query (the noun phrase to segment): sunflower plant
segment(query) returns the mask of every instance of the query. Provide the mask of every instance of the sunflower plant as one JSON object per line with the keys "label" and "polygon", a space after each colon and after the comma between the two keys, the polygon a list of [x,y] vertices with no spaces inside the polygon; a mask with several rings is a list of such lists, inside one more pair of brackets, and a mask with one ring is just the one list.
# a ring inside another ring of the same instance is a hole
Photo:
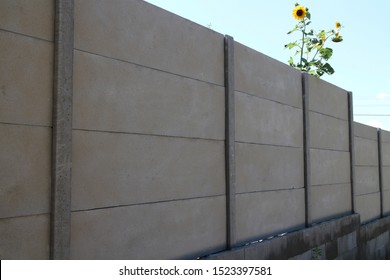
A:
{"label": "sunflower plant", "polygon": [[295,68],[315,76],[320,77],[325,73],[330,75],[335,72],[331,65],[327,62],[333,56],[333,49],[325,46],[325,45],[329,38],[336,43],[343,41],[343,39],[340,35],[340,31],[342,27],[340,23],[336,21],[335,29],[327,31],[323,30],[316,32],[312,29],[309,30],[308,26],[311,24],[311,15],[308,8],[296,3],[292,13],[293,16],[298,22],[294,28],[286,34],[291,34],[295,32],[301,32],[301,38],[293,42],[286,44],[285,48],[295,50],[295,56],[299,55],[299,59],[296,63],[292,56],[288,61],[289,65]]}

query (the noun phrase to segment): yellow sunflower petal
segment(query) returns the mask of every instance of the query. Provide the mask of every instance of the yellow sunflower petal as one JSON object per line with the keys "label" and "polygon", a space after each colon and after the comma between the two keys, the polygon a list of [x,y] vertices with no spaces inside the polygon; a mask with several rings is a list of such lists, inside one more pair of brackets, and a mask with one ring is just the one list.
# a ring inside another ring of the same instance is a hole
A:
{"label": "yellow sunflower petal", "polygon": [[293,17],[298,20],[303,20],[305,18],[307,11],[305,7],[300,5],[299,5],[295,7],[292,12]]}

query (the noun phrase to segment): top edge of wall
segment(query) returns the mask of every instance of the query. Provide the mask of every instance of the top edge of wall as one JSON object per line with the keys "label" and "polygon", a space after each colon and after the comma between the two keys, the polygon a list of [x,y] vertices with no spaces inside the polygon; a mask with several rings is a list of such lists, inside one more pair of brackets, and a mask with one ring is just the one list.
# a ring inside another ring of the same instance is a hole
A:
{"label": "top edge of wall", "polygon": [[215,34],[216,35],[221,36],[225,36],[225,35],[208,27],[193,21],[175,13],[164,8],[158,6],[154,4],[144,0],[135,0],[137,1],[145,3],[145,5],[149,5],[151,8],[158,9],[172,16],[179,18],[183,21],[193,25],[210,32]]}
{"label": "top edge of wall", "polygon": [[354,120],[353,126],[354,124],[354,132],[355,136],[371,139],[376,140],[377,138],[377,131],[378,129],[374,127],[362,123],[356,122]]}
{"label": "top edge of wall", "polygon": [[240,43],[236,41],[234,44],[234,49],[235,61],[234,65],[235,71],[235,81],[236,91],[245,93],[292,106],[298,108],[302,108],[302,89],[301,72],[279,61],[256,50]]}
{"label": "top edge of wall", "polygon": [[381,133],[382,142],[390,143],[390,131],[384,130],[382,128]]}
{"label": "top edge of wall", "polygon": [[224,44],[223,35],[175,14],[143,1],[131,1],[117,0],[113,1],[75,0],[75,48],[89,53],[138,65],[218,85],[224,86]]}

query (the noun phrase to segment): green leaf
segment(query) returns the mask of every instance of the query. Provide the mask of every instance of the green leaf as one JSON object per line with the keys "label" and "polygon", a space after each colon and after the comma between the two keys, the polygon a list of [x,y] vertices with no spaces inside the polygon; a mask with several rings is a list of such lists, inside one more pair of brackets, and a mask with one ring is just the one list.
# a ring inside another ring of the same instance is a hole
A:
{"label": "green leaf", "polygon": [[306,33],[305,31],[305,35],[313,36],[314,34],[314,30],[310,30],[310,31]]}
{"label": "green leaf", "polygon": [[311,38],[311,43],[314,45],[321,43],[320,42],[317,38],[313,38],[312,40]]}
{"label": "green leaf", "polygon": [[293,43],[289,43],[285,45],[285,48],[291,49],[298,46],[298,43],[296,42],[291,42]]}
{"label": "green leaf", "polygon": [[321,48],[323,49],[319,49],[321,50],[319,51],[322,58],[326,60],[329,60],[333,54],[333,50],[330,48]]}
{"label": "green leaf", "polygon": [[289,58],[288,62],[290,66],[294,66],[294,62],[292,57],[290,57],[290,60]]}
{"label": "green leaf", "polygon": [[324,64],[322,68],[324,71],[326,73],[330,75],[331,75],[335,72],[334,70],[329,63],[325,63],[327,64]]}
{"label": "green leaf", "polygon": [[307,11],[309,10],[307,9],[306,17],[310,20],[311,18],[311,13]]}
{"label": "green leaf", "polygon": [[297,31],[299,27],[298,26],[297,24],[295,27],[295,28],[288,32],[287,34],[290,34],[296,31],[296,29]]}

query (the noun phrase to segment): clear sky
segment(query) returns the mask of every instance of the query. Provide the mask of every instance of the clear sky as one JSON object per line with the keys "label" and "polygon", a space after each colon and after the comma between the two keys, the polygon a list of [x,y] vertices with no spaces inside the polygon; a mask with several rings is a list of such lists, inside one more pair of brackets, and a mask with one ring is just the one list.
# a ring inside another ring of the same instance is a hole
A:
{"label": "clear sky", "polygon": [[329,62],[336,71],[332,76],[323,75],[323,79],[353,93],[354,97],[354,120],[390,131],[390,0],[373,0],[369,1],[357,0],[305,0],[301,1],[285,0],[273,0],[269,1],[253,0],[148,0],[146,1],[223,34],[233,36],[235,40],[286,64],[293,52],[285,49],[284,45],[297,39],[298,33],[287,35],[287,32],[293,28],[297,22],[292,16],[292,10],[296,2],[309,8],[312,16],[312,23],[310,27],[317,31],[323,29],[328,30],[333,29],[337,20],[344,26],[341,31],[344,41],[340,43],[327,42],[327,46],[333,48],[334,53],[332,58]]}

